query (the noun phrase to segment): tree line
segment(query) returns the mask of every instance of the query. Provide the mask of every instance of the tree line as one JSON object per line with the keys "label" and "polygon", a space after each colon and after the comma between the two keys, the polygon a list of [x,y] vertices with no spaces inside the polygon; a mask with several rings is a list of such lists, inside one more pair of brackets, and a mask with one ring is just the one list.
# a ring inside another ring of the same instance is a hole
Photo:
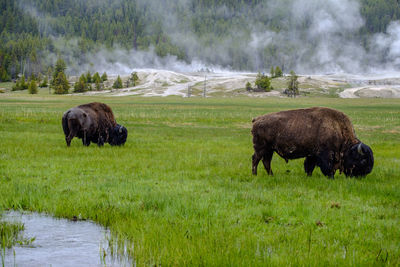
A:
{"label": "tree line", "polygon": [[[84,55],[97,49],[101,46],[111,48],[117,45],[127,49],[146,50],[153,46],[157,56],[175,55],[178,59],[190,61],[188,48],[172,41],[168,26],[167,16],[161,16],[162,11],[174,13],[177,19],[175,27],[186,36],[194,35],[200,43],[198,47],[203,60],[216,64],[229,64],[233,69],[260,70],[277,64],[278,59],[274,58],[277,47],[265,47],[262,52],[263,58],[258,62],[243,53],[238,53],[251,36],[251,30],[247,25],[249,21],[264,25],[267,30],[278,32],[285,26],[280,22],[284,13],[269,17],[259,13],[258,7],[264,6],[273,0],[196,0],[188,1],[183,4],[179,1],[165,0],[161,7],[157,1],[127,0],[112,1],[107,0],[0,0],[0,81],[8,81],[18,78],[18,73],[26,76],[53,73],[48,67],[55,64],[46,56],[50,54],[63,55],[65,48],[57,44],[56,38],[62,38],[66,40],[78,39],[77,48],[71,52],[74,61],[84,60]],[[374,33],[384,31],[389,23],[400,18],[400,8],[397,0],[361,0],[361,13],[366,22],[359,32],[361,42]],[[207,52],[228,42],[225,56],[229,61]],[[297,48],[287,47],[289,51]]]}
{"label": "tree line", "polygon": [[81,93],[89,91],[101,91],[107,89],[117,89],[133,87],[139,84],[139,77],[137,72],[132,72],[130,76],[123,82],[120,76],[117,77],[112,85],[105,86],[105,82],[108,81],[108,76],[106,72],[101,75],[97,72],[92,75],[89,70],[88,72],[82,74],[72,87],[65,73],[67,66],[65,62],[62,58],[58,58],[58,59],[54,66],[50,68],[53,72],[48,76],[43,76],[40,72],[37,76],[32,73],[30,77],[27,80],[24,74],[20,76],[12,87],[12,91],[27,90],[31,94],[38,94],[38,87],[42,88],[47,87],[49,88],[49,93],[53,92],[55,94]]}

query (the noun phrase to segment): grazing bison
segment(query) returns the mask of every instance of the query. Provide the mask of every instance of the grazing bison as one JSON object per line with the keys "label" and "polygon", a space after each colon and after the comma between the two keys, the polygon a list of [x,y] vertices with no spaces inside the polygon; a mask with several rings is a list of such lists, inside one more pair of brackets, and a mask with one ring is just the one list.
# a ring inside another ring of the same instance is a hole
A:
{"label": "grazing bison", "polygon": [[122,145],[126,142],[127,136],[127,128],[116,123],[113,113],[110,107],[103,103],[94,102],[72,108],[65,112],[62,118],[62,124],[67,145],[70,146],[71,140],[75,137],[81,138],[84,146],[89,146],[91,142],[97,143],[99,146],[103,146],[106,141],[111,145]]}
{"label": "grazing bison", "polygon": [[364,176],[371,172],[374,162],[373,153],[369,146],[362,143],[357,138],[349,118],[343,113],[333,109],[320,107],[283,111],[264,115],[253,119],[253,125],[252,129],[254,152],[252,159],[252,173],[257,176],[257,166],[261,159],[268,174],[272,176],[271,161],[274,151],[285,160],[301,158],[305,157],[304,168],[308,176],[311,176],[315,166],[319,166],[324,175],[333,178],[335,173],[338,169],[347,176]]}

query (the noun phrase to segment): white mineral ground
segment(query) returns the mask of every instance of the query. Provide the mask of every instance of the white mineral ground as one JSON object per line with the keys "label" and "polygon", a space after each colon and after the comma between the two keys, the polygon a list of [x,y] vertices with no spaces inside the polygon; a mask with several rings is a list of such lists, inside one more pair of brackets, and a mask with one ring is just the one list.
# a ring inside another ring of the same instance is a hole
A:
{"label": "white mineral ground", "polygon": [[[246,92],[245,87],[246,83],[249,82],[254,86],[257,73],[225,72],[216,73],[212,72],[199,72],[183,73],[166,70],[146,69],[131,70],[136,71],[139,78],[139,83],[137,86],[128,88],[99,91],[91,91],[83,94],[104,94],[114,96],[126,96],[130,95],[151,96],[168,96],[173,95],[186,97],[188,94],[188,88],[191,87],[191,96],[201,96],[205,87],[207,96],[223,96],[246,95],[254,97],[280,96],[285,97],[282,93],[287,82],[288,81],[280,77],[280,86],[272,91],[267,93]],[[300,91],[304,93],[332,94],[332,93],[342,98],[400,98],[400,73],[397,73],[385,75],[360,75],[338,74],[316,75],[299,75]],[[117,76],[110,76],[105,86],[110,89]],[[122,76],[123,84],[129,77],[129,75]]]}
{"label": "white mineral ground", "polygon": [[339,97],[344,98],[400,98],[400,81],[399,74],[395,75],[383,76],[385,75],[375,76],[363,76],[351,75],[343,76],[346,81],[347,82],[352,85],[352,88],[345,89],[345,90],[339,93]]}

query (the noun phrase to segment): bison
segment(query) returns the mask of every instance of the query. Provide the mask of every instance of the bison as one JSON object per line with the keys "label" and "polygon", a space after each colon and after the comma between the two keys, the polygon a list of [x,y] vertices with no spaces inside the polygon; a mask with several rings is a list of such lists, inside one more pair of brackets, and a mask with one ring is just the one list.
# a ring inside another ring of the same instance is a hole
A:
{"label": "bison", "polygon": [[339,170],[349,177],[358,176],[364,176],[371,172],[374,162],[373,153],[370,147],[360,141],[356,136],[350,119],[343,113],[333,109],[321,107],[313,107],[304,109],[290,110],[264,115],[253,119],[253,125],[252,130],[254,153],[252,157],[252,173],[257,176],[257,167],[261,159],[268,174],[273,175],[271,168],[271,161],[274,151],[287,162],[291,159],[304,158],[305,156],[304,169],[308,176],[311,176],[315,166],[319,167],[324,175],[334,179],[335,170]]}
{"label": "bison", "polygon": [[126,141],[128,132],[126,128],[116,123],[113,113],[110,107],[103,103],[94,102],[92,103],[84,104],[70,109],[63,114],[62,121],[62,125],[67,146],[70,146],[71,140],[75,137],[81,138],[84,146],[89,146],[91,142],[95,143],[99,146],[103,146],[106,141],[111,145],[123,145]]}

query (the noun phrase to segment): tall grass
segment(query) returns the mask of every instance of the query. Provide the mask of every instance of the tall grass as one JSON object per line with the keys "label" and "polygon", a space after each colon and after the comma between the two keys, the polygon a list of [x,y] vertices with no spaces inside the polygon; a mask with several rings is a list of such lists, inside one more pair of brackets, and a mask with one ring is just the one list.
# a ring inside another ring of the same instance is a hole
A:
{"label": "tall grass", "polygon": [[21,239],[21,231],[25,229],[24,228],[23,224],[19,223],[5,222],[0,222],[0,236],[1,248],[9,248],[13,246],[17,241]]}
{"label": "tall grass", "polygon": [[10,248],[16,244],[19,243],[27,243],[28,241],[29,240],[23,238],[22,233],[24,229],[24,225],[22,223],[14,222],[9,222],[1,221],[1,212],[0,214],[0,250],[1,266],[5,267],[6,248]]}
{"label": "tall grass", "polygon": [[[170,97],[164,98],[127,98],[71,97],[11,95],[0,98],[0,209],[9,208],[46,212],[58,217],[91,219],[111,229],[115,242],[120,242],[138,265],[251,266],[279,265],[400,265],[400,211],[400,166],[400,100],[371,99],[334,99],[312,98],[287,99],[273,98],[264,99],[236,98],[187,99]],[[312,177],[305,177],[302,159],[288,162],[274,155],[272,166],[275,175],[270,178],[260,166],[258,177],[251,176],[252,145],[250,131],[252,118],[269,112],[317,105],[336,108],[348,114],[354,124],[358,137],[373,149],[376,163],[372,173],[363,179],[348,179],[337,173],[335,180],[328,180],[317,168]],[[96,146],[83,147],[80,140],[74,138],[70,148],[66,146],[61,126],[61,117],[64,111],[73,106],[92,101],[105,102],[113,108],[117,121],[128,128],[128,140],[124,147]]]}

